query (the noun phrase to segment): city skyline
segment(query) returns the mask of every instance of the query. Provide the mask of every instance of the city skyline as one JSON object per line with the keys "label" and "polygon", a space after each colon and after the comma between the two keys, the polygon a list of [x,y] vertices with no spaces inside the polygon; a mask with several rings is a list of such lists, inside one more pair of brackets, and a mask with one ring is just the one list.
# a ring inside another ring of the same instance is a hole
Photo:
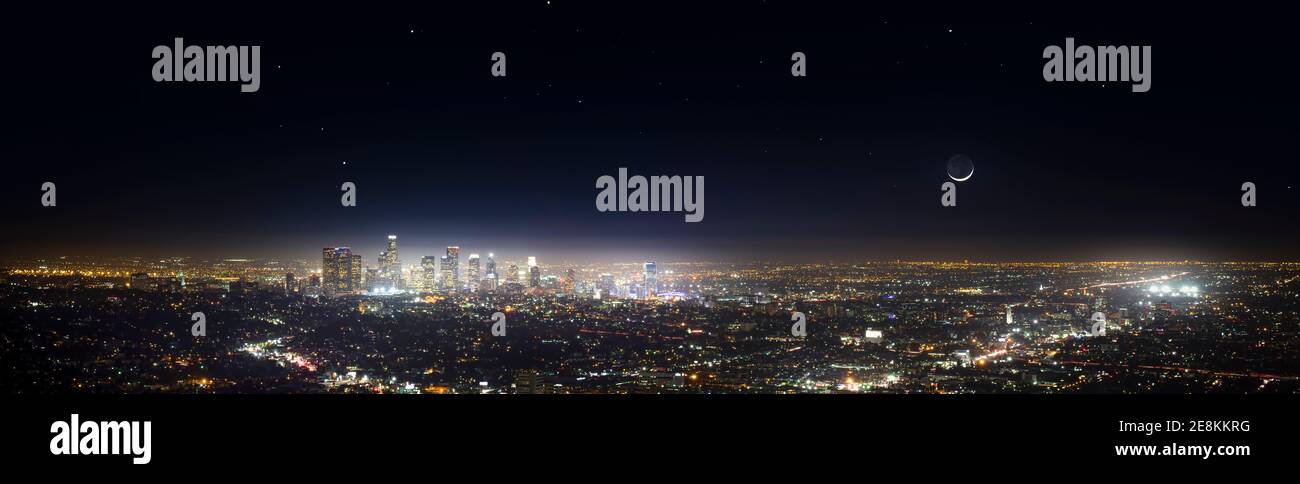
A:
{"label": "city skyline", "polygon": [[[1105,263],[953,263],[771,264],[680,263],[598,264],[542,270],[542,260],[518,266],[500,287],[456,285],[409,291],[357,289],[333,276],[286,277],[300,268],[269,261],[144,262],[155,271],[143,272],[136,261],[117,266],[54,260],[42,268],[9,268],[1,275],[0,312],[9,319],[6,344],[31,362],[9,369],[8,388],[16,392],[230,393],[1290,393],[1300,389],[1291,347],[1296,336],[1295,299],[1300,263],[1113,262]],[[207,330],[193,339],[183,331],[193,310],[206,315]],[[322,255],[347,267],[362,257],[335,247]],[[46,350],[38,343],[50,337],[62,342]],[[184,271],[166,270],[174,262]]]}

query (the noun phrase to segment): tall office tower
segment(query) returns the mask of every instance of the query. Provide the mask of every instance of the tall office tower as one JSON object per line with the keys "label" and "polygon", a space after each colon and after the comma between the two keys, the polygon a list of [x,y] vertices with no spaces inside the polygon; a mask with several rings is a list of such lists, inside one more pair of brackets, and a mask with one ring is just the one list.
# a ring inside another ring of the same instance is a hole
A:
{"label": "tall office tower", "polygon": [[401,287],[401,269],[400,262],[398,258],[397,241],[397,236],[393,235],[389,235],[388,237],[386,250],[382,251],[378,258],[378,276],[380,280],[379,285],[389,286],[395,289]]}
{"label": "tall office tower", "polygon": [[361,260],[359,255],[352,254],[349,247],[328,247],[322,249],[322,275],[323,281],[322,288],[325,295],[330,296],[353,294],[361,289]]}
{"label": "tall office tower", "polygon": [[565,292],[572,294],[574,290],[576,282],[576,273],[574,269],[571,268],[566,270],[565,279],[562,284]]}
{"label": "tall office tower", "polygon": [[528,257],[529,283],[529,287],[534,288],[540,287],[541,277],[539,268],[536,261],[536,257],[531,256]]}
{"label": "tall office tower", "polygon": [[322,288],[323,295],[332,296],[337,288],[340,277],[338,266],[335,262],[335,256],[336,248],[328,247],[322,249],[321,275],[323,283]]}
{"label": "tall office tower", "polygon": [[423,290],[424,279],[423,278],[423,268],[417,265],[410,268],[404,275],[404,280],[407,281],[403,288],[404,289],[410,290],[418,292]]}
{"label": "tall office tower", "polygon": [[602,298],[611,296],[615,294],[615,284],[613,275],[609,273],[602,273],[601,278],[600,289]]}
{"label": "tall office tower", "polygon": [[386,282],[380,275],[380,270],[376,268],[366,268],[364,271],[364,287],[366,292],[374,293],[387,287],[385,284]]}
{"label": "tall office tower", "polygon": [[362,263],[362,257],[358,254],[352,254],[350,257],[350,281],[349,292],[355,294],[360,293],[362,288],[362,279],[364,271]]}
{"label": "tall office tower", "polygon": [[446,255],[444,259],[444,263],[450,266],[445,265],[443,271],[443,285],[450,290],[458,290],[460,281],[459,254],[459,246],[448,246],[446,250]]}
{"label": "tall office tower", "polygon": [[440,266],[439,289],[445,291],[449,291],[454,289],[454,282],[451,274],[452,266],[447,255],[445,255],[440,258]]}
{"label": "tall office tower", "polygon": [[294,293],[296,289],[295,281],[295,277],[293,273],[286,273],[285,278],[284,291],[286,295],[290,295]]}
{"label": "tall office tower", "polygon": [[497,271],[496,264],[493,253],[489,253],[487,259],[485,263],[484,272],[484,279],[489,278],[496,279]]}
{"label": "tall office tower", "polygon": [[507,283],[513,283],[518,284],[520,280],[519,277],[519,269],[516,263],[510,263],[508,266],[508,272],[506,276],[507,280]]}
{"label": "tall office tower", "polygon": [[423,275],[421,291],[431,292],[436,289],[436,282],[438,267],[438,257],[434,256],[425,256],[421,258],[422,277]]}
{"label": "tall office tower", "polygon": [[394,272],[400,270],[398,266],[400,263],[398,258],[397,235],[388,235],[387,250],[382,253],[383,263],[380,270],[385,270],[390,272]]}
{"label": "tall office tower", "polygon": [[470,254],[468,260],[468,265],[466,269],[466,285],[469,291],[473,292],[477,291],[478,286],[480,282],[480,275],[479,271],[480,267],[480,258],[478,254]]}
{"label": "tall office tower", "polygon": [[644,290],[643,299],[649,299],[658,293],[657,272],[656,263],[651,261],[644,263],[644,277],[643,286]]}

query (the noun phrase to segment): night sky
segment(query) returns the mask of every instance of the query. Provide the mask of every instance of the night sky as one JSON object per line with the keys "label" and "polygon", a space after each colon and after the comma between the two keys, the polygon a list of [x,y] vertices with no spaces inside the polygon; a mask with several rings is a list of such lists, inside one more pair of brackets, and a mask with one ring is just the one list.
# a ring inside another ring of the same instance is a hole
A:
{"label": "night sky", "polygon": [[[153,9],[22,11],[7,16],[3,162],[6,186],[0,205],[5,259],[74,255],[316,258],[324,246],[351,245],[372,264],[387,234],[398,234],[407,265],[448,245],[512,259],[534,254],[541,260],[946,260],[1297,259],[1296,65],[1287,16],[1260,11],[1242,14],[1060,4],[1077,12],[1027,8],[961,10],[930,6],[906,13],[841,2],[630,3],[537,0],[418,8],[364,4],[335,8],[310,4],[280,11],[239,3],[190,12],[175,4]],[[705,177],[705,220],[691,225],[678,213],[602,213],[595,211],[595,180],[621,167],[640,175],[688,175]],[[1128,83],[1045,83],[1042,49],[1063,44],[1068,35],[1087,45],[1152,45],[1152,90],[1133,94]],[[231,82],[153,82],[151,50],[177,37],[192,45],[261,45],[261,89],[250,95]],[[938,204],[948,158],[961,152],[974,159],[975,175],[959,185],[957,208]],[[47,180],[58,184],[58,207],[40,207],[40,185]],[[347,180],[358,184],[358,207],[341,207],[339,186]],[[792,78],[790,55],[799,50],[808,56],[808,78]],[[1241,183],[1258,184],[1259,207],[1240,206]],[[489,76],[494,51],[508,54],[508,77]]]}

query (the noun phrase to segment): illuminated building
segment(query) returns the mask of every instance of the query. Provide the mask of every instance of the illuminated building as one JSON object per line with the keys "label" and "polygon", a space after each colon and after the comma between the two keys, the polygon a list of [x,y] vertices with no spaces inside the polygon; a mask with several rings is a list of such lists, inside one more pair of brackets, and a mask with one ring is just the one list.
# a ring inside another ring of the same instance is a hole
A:
{"label": "illuminated building", "polygon": [[395,288],[401,286],[401,266],[398,258],[397,235],[389,235],[387,241],[387,246],[386,250],[382,251],[378,259],[379,269],[379,278],[386,280],[386,284]]}
{"label": "illuminated building", "polygon": [[528,257],[529,283],[529,288],[536,288],[541,286],[541,280],[540,269],[537,264],[536,257],[531,256]]}
{"label": "illuminated building", "polygon": [[483,280],[486,285],[486,290],[493,291],[497,289],[499,282],[499,277],[493,253],[489,253],[485,265],[484,279]]}
{"label": "illuminated building", "polygon": [[484,273],[484,277],[490,277],[496,280],[497,276],[497,271],[496,264],[493,253],[489,253],[487,259],[485,263]]}
{"label": "illuminated building", "polygon": [[460,280],[459,263],[459,246],[449,246],[446,250],[446,254],[442,261],[442,282],[443,288],[449,291],[456,291]]}
{"label": "illuminated building", "polygon": [[355,254],[347,247],[327,247],[322,250],[322,262],[323,292],[328,296],[355,294],[361,290],[362,284],[362,270],[361,257]]}
{"label": "illuminated building", "polygon": [[479,272],[480,266],[480,258],[478,254],[470,254],[468,259],[466,283],[469,291],[476,291],[480,282]]}
{"label": "illuminated building", "polygon": [[397,237],[394,235],[388,235],[387,250],[381,252],[379,259],[380,266],[380,270],[387,272],[395,270],[398,263]]}
{"label": "illuminated building", "polygon": [[545,393],[545,388],[542,377],[536,370],[522,370],[516,375],[515,388],[517,394],[541,394]]}
{"label": "illuminated building", "polygon": [[648,299],[654,296],[658,291],[656,262],[651,261],[644,263],[644,278],[643,285],[644,291],[643,298]]}
{"label": "illuminated building", "polygon": [[516,263],[511,263],[508,267],[507,282],[509,283],[518,284],[520,280],[519,277],[519,269]]}
{"label": "illuminated building", "polygon": [[426,292],[430,292],[436,289],[437,265],[439,259],[435,256],[425,256],[421,258],[421,265],[422,283],[420,289]]}

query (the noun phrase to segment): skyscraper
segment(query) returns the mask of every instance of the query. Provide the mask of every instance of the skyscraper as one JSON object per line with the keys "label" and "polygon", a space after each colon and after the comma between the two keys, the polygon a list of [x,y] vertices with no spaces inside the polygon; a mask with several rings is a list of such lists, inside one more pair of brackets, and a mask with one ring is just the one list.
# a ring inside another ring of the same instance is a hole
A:
{"label": "skyscraper", "polygon": [[444,288],[450,291],[455,291],[459,289],[460,274],[459,267],[459,246],[448,246],[443,261],[442,271],[443,279],[442,284]]}
{"label": "skyscraper", "polygon": [[478,254],[470,254],[468,259],[466,283],[468,290],[472,292],[477,291],[480,280],[480,275],[479,271],[480,267],[480,258]]}
{"label": "skyscraper", "polygon": [[401,266],[398,256],[397,239],[397,235],[389,235],[388,237],[386,250],[382,251],[378,259],[378,277],[381,281],[380,284],[398,288],[401,286]]}
{"label": "skyscraper", "polygon": [[285,278],[284,291],[286,295],[290,295],[294,293],[296,289],[295,282],[295,277],[293,273],[286,273]]}
{"label": "skyscraper", "polygon": [[406,271],[403,277],[405,283],[403,288],[417,292],[424,291],[424,271],[422,266],[417,264]]}
{"label": "skyscraper", "polygon": [[325,296],[332,296],[339,286],[340,274],[338,265],[336,261],[336,257],[337,248],[327,247],[322,249],[322,257],[321,272],[323,284],[322,285],[322,290]]}
{"label": "skyscraper", "polygon": [[489,253],[485,264],[484,281],[489,281],[490,283],[488,290],[496,291],[499,280],[496,264],[493,253]]}
{"label": "skyscraper", "polygon": [[381,271],[386,271],[391,272],[399,270],[397,266],[399,265],[397,242],[397,235],[388,235],[387,249],[380,254],[380,267]]}
{"label": "skyscraper", "polygon": [[507,282],[510,283],[518,284],[520,280],[519,275],[519,269],[516,263],[510,263],[508,266]]}
{"label": "skyscraper", "polygon": [[652,261],[644,263],[643,299],[649,299],[658,293],[657,274],[656,262]]}
{"label": "skyscraper", "polygon": [[427,292],[431,292],[437,289],[436,283],[438,267],[438,256],[425,256],[421,258],[421,264],[423,280],[421,290]]}
{"label": "skyscraper", "polygon": [[536,257],[531,256],[528,257],[529,279],[529,288],[535,288],[540,287],[541,280],[540,269],[537,264]]}
{"label": "skyscraper", "polygon": [[350,254],[349,258],[350,262],[349,267],[349,292],[353,294],[361,293],[362,286],[363,272],[362,257],[358,254]]}

